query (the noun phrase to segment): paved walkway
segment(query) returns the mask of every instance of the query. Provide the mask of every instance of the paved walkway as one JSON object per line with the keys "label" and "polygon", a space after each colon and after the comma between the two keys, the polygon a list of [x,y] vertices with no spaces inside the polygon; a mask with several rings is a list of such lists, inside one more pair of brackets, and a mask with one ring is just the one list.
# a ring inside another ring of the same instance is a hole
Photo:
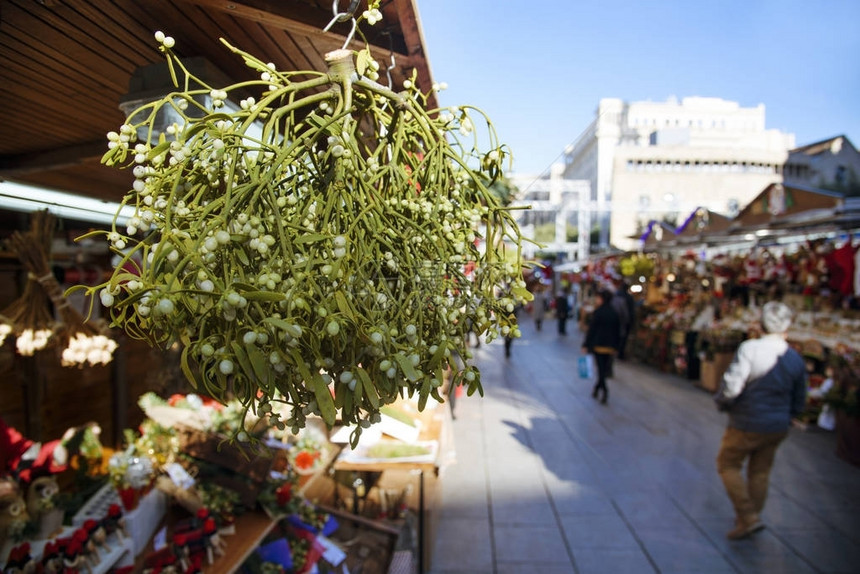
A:
{"label": "paved walkway", "polygon": [[582,334],[569,322],[569,335],[560,338],[551,322],[539,334],[528,317],[523,318],[523,338],[514,342],[511,359],[505,359],[501,342],[476,348],[476,360],[483,373],[485,398],[463,397],[456,402],[454,428],[458,462],[446,468],[441,481],[438,521],[430,574],[587,574],[860,573],[860,469],[835,457],[835,435],[818,430],[793,430],[778,452],[763,520],[768,527],[751,539],[731,543],[724,537],[734,518],[714,464],[725,421],[705,392],[687,381],[632,362],[616,362],[615,378],[611,380],[608,406],[591,399],[591,384],[577,380],[575,366]]}

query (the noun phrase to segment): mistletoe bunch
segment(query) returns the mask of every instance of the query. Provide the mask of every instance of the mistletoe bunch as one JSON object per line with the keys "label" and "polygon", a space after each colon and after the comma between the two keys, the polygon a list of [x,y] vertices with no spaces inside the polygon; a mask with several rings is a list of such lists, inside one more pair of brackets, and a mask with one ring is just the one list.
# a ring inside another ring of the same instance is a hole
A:
{"label": "mistletoe bunch", "polygon": [[[410,80],[401,93],[374,82],[378,67],[367,49],[356,54],[342,49],[328,54],[326,72],[287,72],[228,45],[260,78],[226,87],[209,86],[188,72],[170,50],[174,39],[156,34],[180,90],[133,112],[118,132],[109,134],[110,149],[102,160],[108,165],[132,169],[136,179],[124,202],[136,209],[125,230],[115,226],[106,238],[122,259],[107,282],[87,290],[108,307],[115,325],[162,348],[181,342],[183,371],[195,387],[222,401],[234,396],[245,407],[274,418],[276,425],[297,432],[314,413],[331,425],[337,417],[359,429],[379,420],[379,408],[403,395],[418,395],[422,409],[429,397],[442,401],[438,391],[448,371],[472,393],[481,390],[479,371],[455,359],[471,357],[464,333],[471,327],[487,338],[519,334],[513,309],[520,300],[529,297],[521,273],[521,236],[513,217],[487,188],[501,175],[506,148],[498,143],[491,122],[473,107],[426,111],[426,98]],[[483,118],[490,150],[479,151],[474,115]],[[168,112],[179,119],[160,133],[158,121]],[[282,408],[271,408],[275,400],[287,404],[287,416]]]}

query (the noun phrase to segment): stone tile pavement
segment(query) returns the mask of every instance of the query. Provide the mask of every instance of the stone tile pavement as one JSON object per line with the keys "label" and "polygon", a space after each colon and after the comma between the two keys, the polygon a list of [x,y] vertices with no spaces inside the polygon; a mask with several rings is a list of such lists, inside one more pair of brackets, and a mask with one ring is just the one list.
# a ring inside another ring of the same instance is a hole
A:
{"label": "stone tile pavement", "polygon": [[778,452],[763,518],[768,528],[750,539],[730,543],[725,537],[734,517],[714,464],[726,417],[715,409],[709,395],[688,381],[633,362],[617,362],[606,406],[590,398],[591,384],[577,380],[575,367],[582,336],[571,323],[566,338],[558,335],[552,322],[537,333],[526,316],[523,320],[523,338],[514,341],[511,359],[505,359],[501,341],[475,348],[486,396],[462,397],[454,403],[456,463],[444,468],[437,495],[435,539],[431,549],[430,574],[724,574],[838,574],[860,573],[860,470],[835,456],[835,436],[822,430],[793,430]]}

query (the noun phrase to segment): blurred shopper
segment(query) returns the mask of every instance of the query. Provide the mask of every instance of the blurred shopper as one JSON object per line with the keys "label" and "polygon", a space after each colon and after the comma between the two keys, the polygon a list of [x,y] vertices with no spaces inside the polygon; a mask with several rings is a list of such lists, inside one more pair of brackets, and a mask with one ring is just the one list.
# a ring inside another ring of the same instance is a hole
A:
{"label": "blurred shopper", "polygon": [[[514,338],[513,331],[510,331],[504,338],[505,357],[509,359],[511,355],[511,351],[512,343]],[[517,318],[519,317],[522,306],[518,304],[514,308],[513,315]]]}
{"label": "blurred shopper", "polygon": [[566,323],[568,319],[570,311],[569,303],[567,295],[563,290],[558,290],[555,300],[555,311],[558,324],[558,333],[561,335],[566,335]]}
{"label": "blurred shopper", "polygon": [[618,358],[623,360],[623,351],[627,338],[631,319],[629,309],[626,300],[622,294],[620,288],[612,294],[611,305],[618,315],[619,319],[619,341]]}
{"label": "blurred shopper", "polygon": [[579,310],[581,306],[582,296],[582,291],[580,283],[577,279],[571,283],[570,290],[570,299],[571,303],[570,310],[571,317],[578,322],[579,318]]}
{"label": "blurred shopper", "polygon": [[532,306],[536,330],[541,331],[543,321],[549,306],[549,302],[546,290],[548,289],[543,284],[539,284],[534,288]]}
{"label": "blurred shopper", "polygon": [[[787,435],[792,418],[800,414],[804,408],[807,388],[807,377],[804,359],[786,342],[786,333],[792,321],[792,312],[786,305],[774,301],[764,304],[762,311],[762,326],[764,334],[761,338],[744,341],[739,347],[731,364],[723,377],[720,388],[714,397],[719,409],[727,412],[729,416],[728,426],[723,436],[717,460],[717,468],[736,514],[735,527],[726,534],[732,540],[745,538],[765,527],[759,517],[766,500],[770,473],[777,448]],[[746,461],[747,468],[745,481],[741,471]]]}
{"label": "blurred shopper", "polygon": [[594,355],[597,372],[597,381],[591,394],[595,399],[602,391],[601,402],[605,404],[608,399],[608,388],[606,384],[606,378],[611,375],[613,357],[617,353],[620,342],[621,329],[619,315],[612,305],[613,293],[608,290],[600,290],[599,295],[600,305],[595,309],[589,322],[582,349],[582,353],[590,353]]}
{"label": "blurred shopper", "polygon": [[622,323],[622,328],[621,339],[619,345],[618,357],[621,361],[625,359],[625,350],[630,333],[635,329],[635,301],[629,290],[627,282],[621,281],[616,292],[613,302],[619,312]]}

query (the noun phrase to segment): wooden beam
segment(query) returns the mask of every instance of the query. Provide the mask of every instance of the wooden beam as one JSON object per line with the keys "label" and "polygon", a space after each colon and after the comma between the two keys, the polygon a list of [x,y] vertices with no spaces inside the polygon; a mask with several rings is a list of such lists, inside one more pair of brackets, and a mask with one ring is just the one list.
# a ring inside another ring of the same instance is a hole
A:
{"label": "wooden beam", "polygon": [[[328,11],[316,9],[308,5],[294,2],[288,3],[278,0],[178,0],[213,10],[223,11],[237,18],[242,18],[254,21],[270,27],[279,28],[293,34],[315,38],[325,37],[328,42],[343,45],[346,41],[350,23],[337,23],[327,31],[323,31],[333,18],[333,14]],[[398,57],[408,58],[407,48],[400,37],[395,37],[390,47],[388,37],[380,31],[369,30],[364,32],[374,47],[387,53],[393,49]],[[354,37],[353,42],[361,41]]]}
{"label": "wooden beam", "polygon": [[17,155],[10,155],[0,156],[0,176],[18,176],[38,172],[54,170],[80,164],[86,161],[99,158],[108,150],[107,142],[104,138],[97,141],[73,145],[55,149]]}
{"label": "wooden beam", "polygon": [[[401,31],[405,41],[410,64],[416,68],[418,84],[425,93],[432,89],[433,81],[429,63],[425,50],[425,44],[419,18],[416,0],[394,0],[400,23]],[[435,92],[430,92],[428,99],[428,108],[432,109],[438,106]]]}
{"label": "wooden beam", "polygon": [[235,17],[251,20],[265,25],[282,29],[297,34],[309,36],[321,36],[325,35],[328,39],[342,43],[346,40],[346,36],[332,31],[324,32],[323,29],[331,19],[331,15],[304,4],[283,2],[278,0],[179,0],[185,2],[195,4],[206,8],[225,12]]}

